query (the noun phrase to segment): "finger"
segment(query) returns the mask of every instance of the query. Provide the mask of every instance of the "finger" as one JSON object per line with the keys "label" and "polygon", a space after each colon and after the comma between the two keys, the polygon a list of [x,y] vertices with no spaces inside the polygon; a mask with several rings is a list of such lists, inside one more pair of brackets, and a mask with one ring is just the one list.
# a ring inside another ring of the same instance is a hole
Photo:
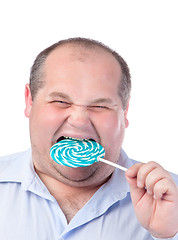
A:
{"label": "finger", "polygon": [[137,178],[137,175],[139,170],[142,165],[144,165],[144,163],[137,163],[135,164],[128,169],[125,174],[126,176],[127,177],[131,179]]}
{"label": "finger", "polygon": [[128,182],[130,186],[130,188],[134,189],[135,187],[135,189],[138,188],[137,183],[137,175],[139,170],[143,164],[144,163],[137,163],[135,164],[126,171],[125,175]]}
{"label": "finger", "polygon": [[141,188],[144,188],[146,185],[146,179],[149,173],[153,171],[153,170],[157,168],[162,169],[163,169],[162,166],[161,167],[158,163],[154,162],[148,162],[150,163],[143,164],[140,168],[137,175],[137,186]]}
{"label": "finger", "polygon": [[131,167],[126,171],[125,175],[128,182],[130,186],[131,195],[133,204],[136,205],[145,193],[146,192],[145,188],[138,188],[137,183],[137,174],[140,168],[143,164],[144,163],[137,163]]}
{"label": "finger", "polygon": [[178,192],[178,190],[175,184],[171,179],[165,178],[163,179],[162,179],[155,184],[153,190],[155,200],[156,199],[161,199],[169,201],[176,201],[175,196],[178,196],[174,193],[177,192]]}
{"label": "finger", "polygon": [[145,181],[145,185],[147,190],[147,193],[151,195],[153,194],[153,189],[155,184],[159,181],[165,178],[169,179],[173,179],[172,178],[168,172],[162,168],[159,167],[158,169],[158,167],[154,169],[150,172],[148,174],[146,177]]}

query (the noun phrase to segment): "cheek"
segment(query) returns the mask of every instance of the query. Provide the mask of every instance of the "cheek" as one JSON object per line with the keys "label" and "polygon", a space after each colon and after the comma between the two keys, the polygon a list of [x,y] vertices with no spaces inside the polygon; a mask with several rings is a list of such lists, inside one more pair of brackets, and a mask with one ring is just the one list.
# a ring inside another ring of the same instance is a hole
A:
{"label": "cheek", "polygon": [[125,131],[125,121],[124,116],[125,115],[116,113],[111,115],[105,116],[105,117],[99,127],[100,127],[100,131],[101,143],[105,149],[106,153],[105,158],[115,162],[117,161],[119,156],[121,147],[123,142]]}
{"label": "cheek", "polygon": [[109,153],[114,152],[110,155],[115,154],[117,155],[117,153],[116,153],[121,146],[123,141],[125,130],[125,122],[124,115],[121,113],[115,113],[115,112],[111,114],[107,114],[101,118],[100,119],[97,123],[97,124],[96,128],[101,138],[101,143],[107,152]]}
{"label": "cheek", "polygon": [[125,127],[123,116],[119,114],[114,112],[114,113],[103,114],[103,115],[99,117],[97,123],[97,128],[99,132],[100,130],[100,135],[105,136],[107,138],[113,137],[114,139]]}
{"label": "cheek", "polygon": [[31,133],[32,131],[33,135],[37,135],[41,141],[48,140],[46,139],[51,139],[60,126],[64,120],[64,113],[60,111],[56,111],[56,110],[50,107],[44,107],[44,108],[40,106],[38,109],[38,107],[34,107],[31,113],[30,119],[30,123]]}
{"label": "cheek", "polygon": [[57,109],[53,107],[52,108],[49,104],[49,106],[45,106],[44,108],[38,109],[41,111],[39,112],[37,108],[37,113],[37,115],[36,113],[37,118],[41,124],[48,125],[46,126],[55,125],[60,125],[60,121],[61,122],[64,120],[65,116],[65,111],[62,109],[57,108],[59,109]]}

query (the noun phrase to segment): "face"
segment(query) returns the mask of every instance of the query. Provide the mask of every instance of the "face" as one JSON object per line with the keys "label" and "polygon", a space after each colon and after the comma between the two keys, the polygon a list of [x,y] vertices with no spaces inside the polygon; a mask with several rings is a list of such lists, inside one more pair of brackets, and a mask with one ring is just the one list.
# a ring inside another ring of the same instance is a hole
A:
{"label": "face", "polygon": [[28,84],[27,83],[25,92],[26,102],[25,116],[29,118],[33,161],[37,172],[40,172],[71,186],[75,186],[79,187],[86,186],[98,185],[106,181],[113,171],[113,167],[100,162],[94,164],[88,167],[72,168],[62,166],[53,161],[49,154],[50,149],[57,141],[62,136],[67,136],[84,139],[93,139],[101,144],[105,149],[106,153],[105,158],[113,162],[117,162],[119,157],[120,151],[124,136],[125,129],[128,125],[127,115],[127,111],[124,111],[118,92],[121,75],[121,70],[119,65],[115,58],[109,53],[101,49],[90,50],[84,49],[77,49],[72,47],[64,46],[55,50],[47,57],[44,68],[44,78],[45,84],[38,92],[33,101],[32,100]]}

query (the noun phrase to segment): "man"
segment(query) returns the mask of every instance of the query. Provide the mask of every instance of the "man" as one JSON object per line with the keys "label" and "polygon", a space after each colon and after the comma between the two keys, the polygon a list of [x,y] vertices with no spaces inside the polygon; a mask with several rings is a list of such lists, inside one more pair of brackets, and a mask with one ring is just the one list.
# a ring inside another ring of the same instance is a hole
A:
{"label": "man", "polygon": [[[89,39],[74,38],[58,42],[40,53],[35,61],[31,71],[30,83],[25,86],[25,99],[26,103],[25,116],[29,118],[31,143],[31,150],[2,158],[0,162],[1,173],[0,180],[1,199],[0,204],[0,239],[29,239],[38,240],[48,239],[52,240],[89,239],[113,240],[120,239],[178,239],[178,190],[175,182],[171,175],[158,164],[152,161],[146,164],[136,163],[128,158],[121,148],[124,136],[125,128],[129,126],[127,117],[131,85],[129,69],[126,63],[117,53],[100,43]],[[101,162],[95,163],[88,167],[72,168],[60,165],[51,159],[49,152],[51,147],[62,137],[69,137],[83,139],[93,139],[104,147],[106,152],[105,158],[112,162],[118,163],[130,169],[125,173]]]}

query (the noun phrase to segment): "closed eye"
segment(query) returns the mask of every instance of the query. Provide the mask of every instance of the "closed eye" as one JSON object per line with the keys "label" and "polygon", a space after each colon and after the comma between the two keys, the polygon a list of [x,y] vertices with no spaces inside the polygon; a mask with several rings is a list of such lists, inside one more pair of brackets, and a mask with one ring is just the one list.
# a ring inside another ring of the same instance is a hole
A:
{"label": "closed eye", "polygon": [[71,105],[71,103],[64,101],[58,100],[54,100],[49,103],[54,103],[55,104],[59,107],[64,108],[70,107]]}
{"label": "closed eye", "polygon": [[91,107],[98,108],[107,108],[109,107],[103,106],[93,106]]}
{"label": "closed eye", "polygon": [[96,111],[100,111],[109,110],[109,107],[102,105],[95,105],[91,106],[88,106],[88,109]]}

